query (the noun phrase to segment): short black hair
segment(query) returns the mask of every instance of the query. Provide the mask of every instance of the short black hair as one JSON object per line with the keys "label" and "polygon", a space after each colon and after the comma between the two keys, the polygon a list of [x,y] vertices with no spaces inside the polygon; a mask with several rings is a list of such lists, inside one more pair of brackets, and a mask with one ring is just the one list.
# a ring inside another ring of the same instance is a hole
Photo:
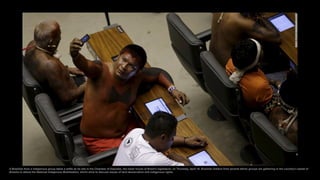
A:
{"label": "short black hair", "polygon": [[164,133],[165,134],[169,136],[176,130],[177,124],[177,119],[172,115],[166,112],[161,111],[157,111],[151,116],[145,128],[145,134],[149,136],[150,138],[154,138]]}
{"label": "short black hair", "polygon": [[140,46],[136,44],[129,44],[123,48],[120,52],[120,55],[124,53],[124,52],[128,52],[134,56],[135,57],[139,57],[140,61],[140,66],[139,66],[141,70],[144,67],[147,61],[147,56],[145,50]]}
{"label": "short black hair", "polygon": [[249,39],[239,41],[236,45],[235,44],[231,51],[231,55],[232,61],[235,67],[241,70],[242,69],[249,66],[250,65],[255,61],[257,53],[257,47],[254,41],[253,41]]}
{"label": "short black hair", "polygon": [[281,84],[279,92],[280,95],[282,100],[287,104],[291,106],[296,107],[298,106],[298,88],[299,90],[297,74],[293,71],[289,71],[287,75],[287,77],[285,81]]}

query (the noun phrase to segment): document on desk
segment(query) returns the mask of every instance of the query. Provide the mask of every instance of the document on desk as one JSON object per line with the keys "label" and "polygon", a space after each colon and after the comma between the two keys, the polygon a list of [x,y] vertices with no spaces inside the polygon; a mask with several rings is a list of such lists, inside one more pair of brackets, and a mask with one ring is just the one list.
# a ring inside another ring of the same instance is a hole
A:
{"label": "document on desk", "polygon": [[[145,105],[151,114],[153,114],[158,111],[162,111],[166,112],[170,114],[172,114],[171,110],[170,109],[167,105],[163,99],[163,98],[160,97],[160,98],[155,99],[150,101],[146,103],[145,104]],[[176,117],[178,121],[182,120],[186,118],[186,115],[184,114],[182,114]]]}
{"label": "document on desk", "polygon": [[188,158],[191,162],[193,165],[198,166],[218,166],[217,164],[211,157],[208,153],[207,151],[203,150],[199,152],[188,157]]}
{"label": "document on desk", "polygon": [[162,97],[155,99],[146,103],[145,104],[150,113],[153,114],[158,111],[162,111],[166,112],[170,114],[172,114],[171,110],[169,108],[166,104]]}
{"label": "document on desk", "polygon": [[277,31],[282,32],[293,27],[294,27],[294,23],[290,20],[286,14],[282,13],[279,13],[267,19],[279,30]]}

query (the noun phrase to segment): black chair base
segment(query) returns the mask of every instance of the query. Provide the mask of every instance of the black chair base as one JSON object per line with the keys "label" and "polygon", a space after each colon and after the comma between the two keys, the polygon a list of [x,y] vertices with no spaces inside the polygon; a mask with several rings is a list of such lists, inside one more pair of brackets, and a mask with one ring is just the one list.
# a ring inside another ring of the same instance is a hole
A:
{"label": "black chair base", "polygon": [[263,162],[261,158],[260,158],[258,153],[253,145],[249,144],[250,145],[247,145],[241,149],[240,154],[241,159],[248,163],[248,164],[252,165],[256,165],[263,164]]}
{"label": "black chair base", "polygon": [[217,108],[214,104],[210,106],[207,111],[207,115],[212,119],[218,121],[223,121],[227,120],[225,118]]}

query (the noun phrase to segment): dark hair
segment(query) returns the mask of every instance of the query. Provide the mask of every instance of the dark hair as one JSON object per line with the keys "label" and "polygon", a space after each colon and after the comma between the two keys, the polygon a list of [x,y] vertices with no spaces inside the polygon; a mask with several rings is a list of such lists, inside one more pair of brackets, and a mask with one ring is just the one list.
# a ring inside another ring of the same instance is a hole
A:
{"label": "dark hair", "polygon": [[120,54],[123,54],[124,52],[128,52],[134,56],[135,57],[139,57],[140,61],[140,65],[139,67],[140,69],[143,68],[146,63],[147,59],[147,56],[145,51],[141,46],[134,44],[130,44],[126,46],[120,51]]}
{"label": "dark hair", "polygon": [[257,52],[257,48],[256,43],[249,39],[244,39],[246,40],[242,40],[235,45],[232,49],[231,52],[231,56],[234,66],[241,70],[242,69],[248,66],[254,62],[256,58]]}
{"label": "dark hair", "polygon": [[299,86],[298,85],[298,81],[297,74],[293,71],[289,71],[286,79],[281,85],[279,92],[280,95],[282,100],[287,104],[294,107],[297,107],[298,103],[298,90]]}
{"label": "dark hair", "polygon": [[154,138],[164,133],[165,134],[169,136],[173,133],[177,126],[177,119],[172,115],[166,112],[161,111],[157,111],[151,116],[148,123],[145,128],[145,134],[149,136],[150,138]]}

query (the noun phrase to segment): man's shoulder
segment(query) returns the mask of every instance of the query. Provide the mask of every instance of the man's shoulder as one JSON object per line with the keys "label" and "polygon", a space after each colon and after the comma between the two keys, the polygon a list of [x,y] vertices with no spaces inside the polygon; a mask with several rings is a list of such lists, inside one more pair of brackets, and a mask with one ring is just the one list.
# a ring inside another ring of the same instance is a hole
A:
{"label": "man's shoulder", "polygon": [[135,128],[131,130],[129,134],[143,134],[145,130],[142,128]]}

